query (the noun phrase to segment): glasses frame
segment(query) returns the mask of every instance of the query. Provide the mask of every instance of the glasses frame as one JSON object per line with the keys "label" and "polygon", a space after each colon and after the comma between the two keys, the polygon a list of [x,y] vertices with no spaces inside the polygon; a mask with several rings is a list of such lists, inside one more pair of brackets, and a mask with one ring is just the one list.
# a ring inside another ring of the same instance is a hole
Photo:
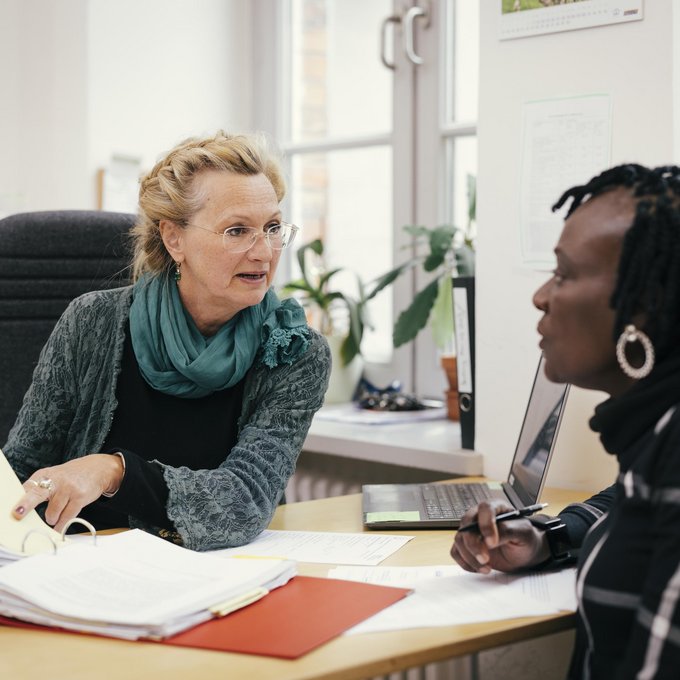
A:
{"label": "glasses frame", "polygon": [[[291,235],[288,241],[280,248],[274,247],[270,240],[269,230],[261,231],[257,230],[257,228],[237,225],[225,228],[222,232],[198,225],[187,223],[187,227],[194,227],[221,237],[223,249],[227,252],[234,253],[244,253],[249,251],[256,243],[259,238],[263,238],[272,251],[280,252],[290,246],[293,242],[300,228],[294,224],[283,221],[278,221],[277,225],[284,228],[289,228],[291,231]],[[251,230],[254,235],[250,244],[243,250],[235,250],[231,247],[227,247],[226,235],[229,230],[234,228],[247,229]]]}

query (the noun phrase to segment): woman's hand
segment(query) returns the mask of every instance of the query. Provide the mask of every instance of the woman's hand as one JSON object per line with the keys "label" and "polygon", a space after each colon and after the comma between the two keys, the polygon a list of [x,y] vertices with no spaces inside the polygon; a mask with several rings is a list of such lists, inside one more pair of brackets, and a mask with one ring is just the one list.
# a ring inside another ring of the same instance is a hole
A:
{"label": "woman's hand", "polygon": [[456,562],[467,571],[487,573],[494,569],[506,572],[540,564],[551,556],[545,533],[535,527],[525,518],[506,521],[496,525],[495,516],[500,513],[515,509],[503,501],[491,501],[481,503],[467,512],[461,522],[461,527],[476,521],[480,531],[457,532],[451,550],[451,555]]}
{"label": "woman's hand", "polygon": [[45,515],[46,522],[53,526],[55,530],[61,531],[66,523],[78,515],[83,507],[98,499],[104,493],[113,493],[118,490],[124,476],[124,467],[120,456],[113,454],[91,454],[56,466],[39,469],[23,484],[25,495],[19,500],[12,513],[15,518],[20,519],[43,502],[48,503]]}

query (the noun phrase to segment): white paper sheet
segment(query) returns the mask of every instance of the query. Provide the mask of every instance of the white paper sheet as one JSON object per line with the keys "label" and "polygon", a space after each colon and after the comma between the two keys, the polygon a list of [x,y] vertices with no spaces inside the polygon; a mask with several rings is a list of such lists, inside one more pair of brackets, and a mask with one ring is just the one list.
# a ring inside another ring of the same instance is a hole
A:
{"label": "white paper sheet", "polygon": [[377,565],[412,539],[414,536],[355,533],[314,532],[265,530],[249,544],[239,547],[213,551],[215,555],[228,557],[239,556],[261,556],[285,558],[301,562],[358,565]]}
{"label": "white paper sheet", "polygon": [[611,98],[606,94],[526,102],[523,110],[521,178],[520,187],[520,232],[523,263],[537,269],[552,268],[554,264],[553,250],[562,228],[564,216],[562,212],[552,214],[551,207],[568,187],[585,183],[608,167],[610,159],[611,115]]}
{"label": "white paper sheet", "polygon": [[428,567],[338,567],[329,571],[329,577],[400,587],[414,587],[414,593],[409,597],[391,606],[349,630],[346,634],[353,634],[423,627],[456,625],[521,617],[553,614],[568,608],[571,592],[575,609],[575,570],[519,576],[510,576],[495,572],[490,575],[469,574],[456,565],[440,565]]}

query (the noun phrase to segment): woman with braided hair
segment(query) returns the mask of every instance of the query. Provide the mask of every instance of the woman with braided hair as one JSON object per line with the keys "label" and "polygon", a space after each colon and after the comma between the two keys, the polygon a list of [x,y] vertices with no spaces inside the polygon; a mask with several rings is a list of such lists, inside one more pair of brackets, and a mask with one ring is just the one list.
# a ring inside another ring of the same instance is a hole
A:
{"label": "woman with braided hair", "polygon": [[291,244],[298,228],[283,221],[279,204],[286,190],[277,159],[259,137],[219,133],[203,139],[189,139],[171,150],[140,182],[138,221],[134,229],[134,286],[90,293],[74,300],[61,317],[42,352],[29,389],[4,451],[26,491],[13,510],[18,520],[43,503],[46,521],[58,530],[78,514],[100,528],[128,526],[146,529],[200,551],[248,543],[267,526],[293,471],[314,412],[322,405],[331,362],[326,340],[307,326],[302,308],[294,300],[278,300],[271,287],[282,250]]}
{"label": "woman with braided hair", "polygon": [[555,249],[557,265],[552,277],[534,295],[534,305],[543,313],[538,326],[549,379],[606,392],[611,397],[596,407],[589,426],[599,434],[605,450],[618,458],[619,472],[615,484],[585,503],[565,509],[558,518],[540,517],[496,524],[493,516],[510,508],[500,504],[480,504],[463,520],[479,522],[479,533],[457,533],[452,550],[453,558],[467,570],[487,573],[493,568],[508,571],[566,563],[578,547],[577,595],[579,603],[577,637],[569,678],[611,679],[634,678],[676,678],[680,675],[680,285],[680,167],[649,168],[631,164],[612,168],[583,185],[567,190],[554,209],[571,200],[563,231]]}

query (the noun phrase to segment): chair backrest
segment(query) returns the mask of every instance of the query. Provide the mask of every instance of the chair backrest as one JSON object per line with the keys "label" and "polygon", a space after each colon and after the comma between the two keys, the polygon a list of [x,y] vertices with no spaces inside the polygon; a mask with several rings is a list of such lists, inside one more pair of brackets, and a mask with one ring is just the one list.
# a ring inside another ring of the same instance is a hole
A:
{"label": "chair backrest", "polygon": [[86,292],[126,285],[130,282],[130,245],[129,232],[135,221],[135,215],[96,211],[48,211],[17,214],[0,220],[0,447],[6,442],[8,433],[15,420],[41,350],[58,319],[72,299]]}

